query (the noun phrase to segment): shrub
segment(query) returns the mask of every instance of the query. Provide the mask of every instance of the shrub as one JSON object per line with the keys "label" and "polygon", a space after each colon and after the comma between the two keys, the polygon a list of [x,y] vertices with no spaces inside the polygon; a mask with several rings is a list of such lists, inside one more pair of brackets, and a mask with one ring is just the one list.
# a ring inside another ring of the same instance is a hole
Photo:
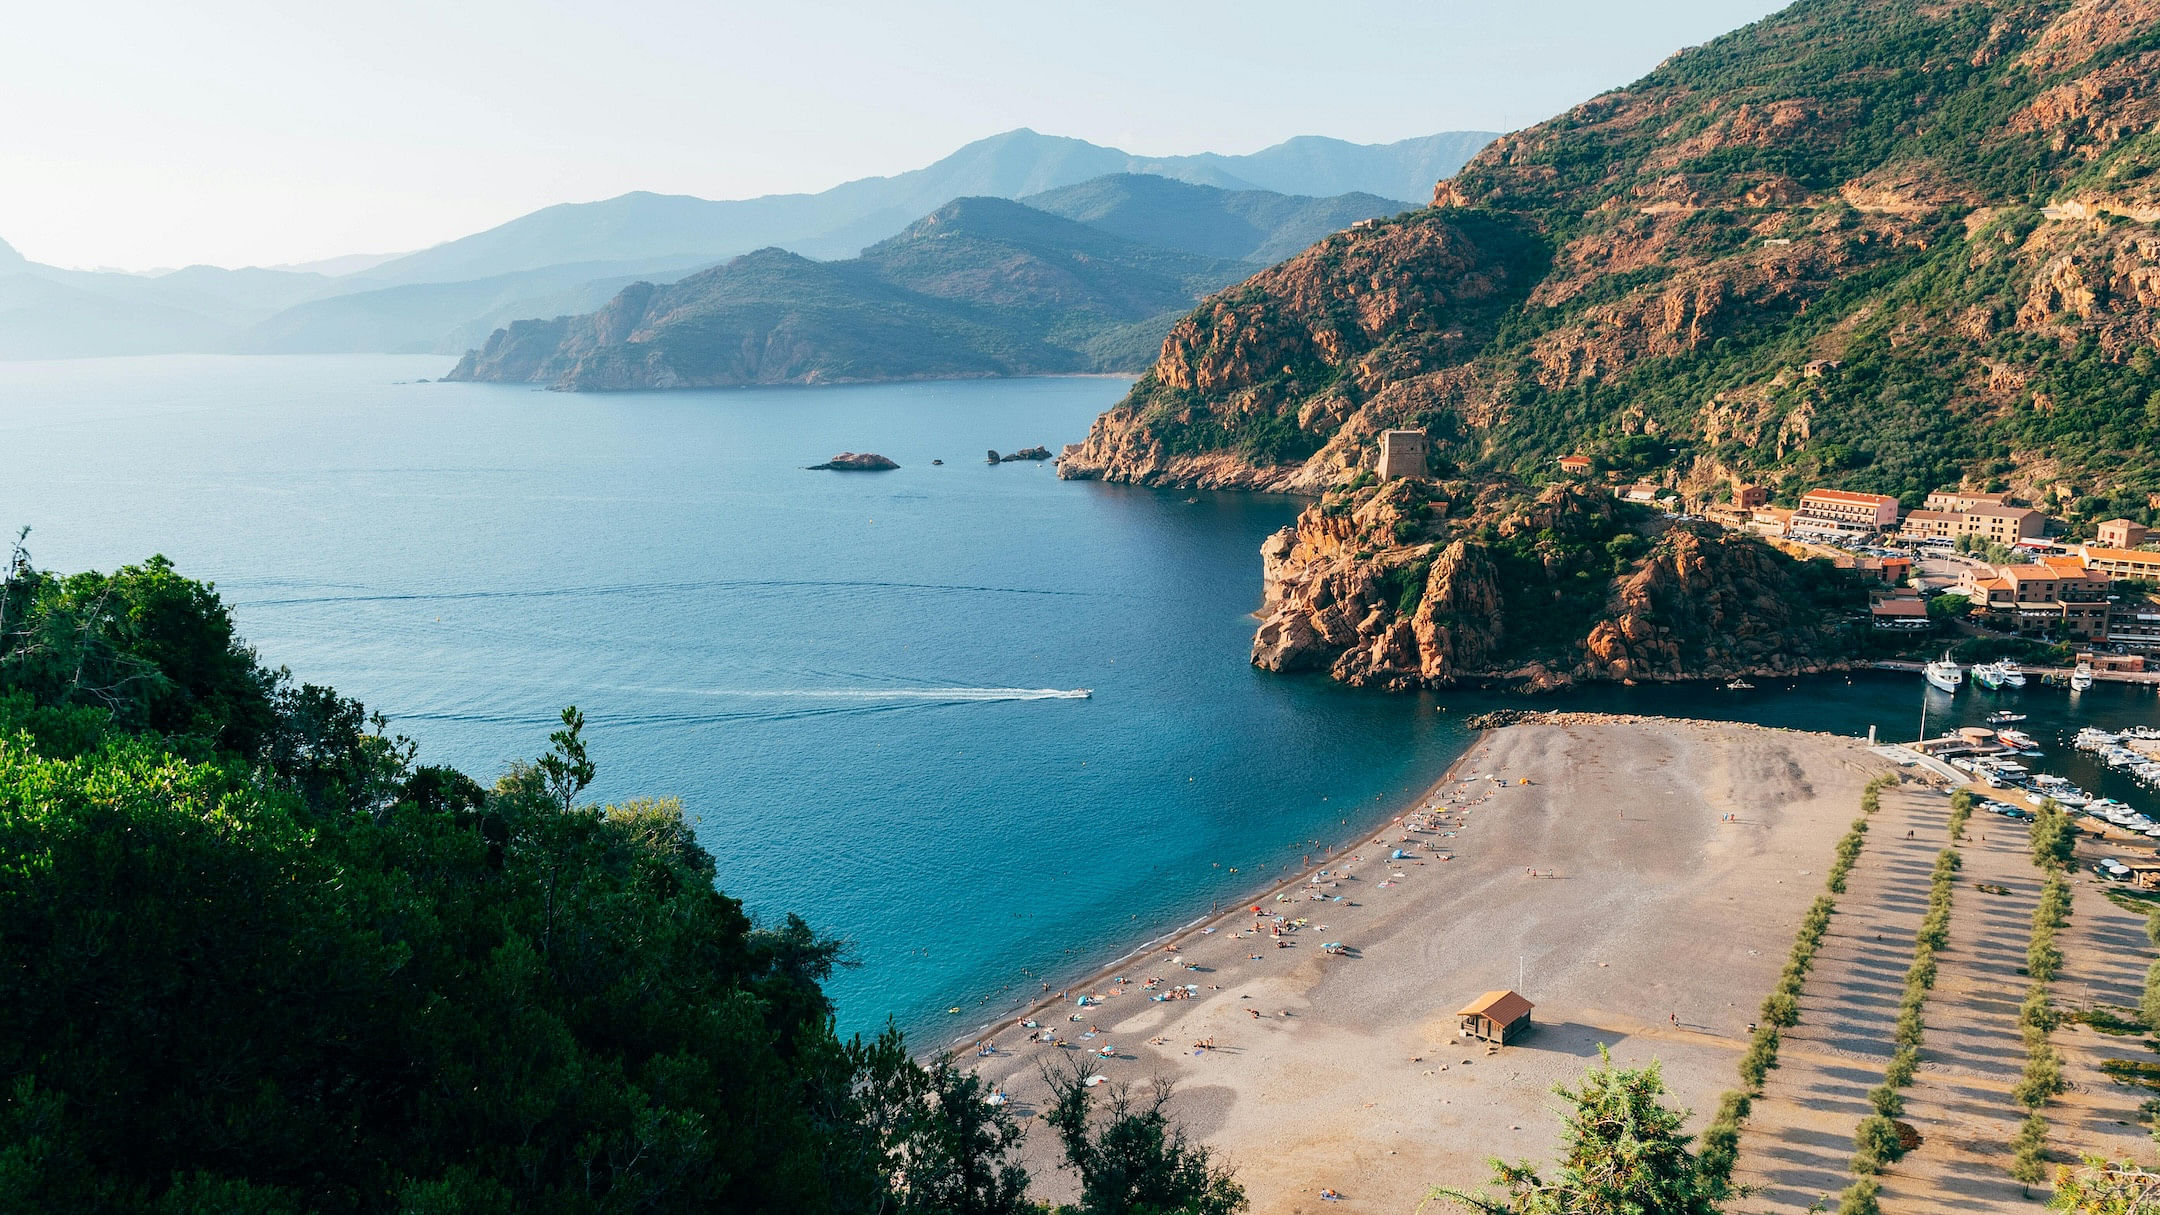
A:
{"label": "shrub", "polygon": [[1903,1111],[1902,1097],[1899,1091],[1900,1085],[1892,1082],[1886,1075],[1885,1082],[1872,1089],[1868,1095],[1870,1104],[1876,1113],[1888,1118],[1894,1118]]}
{"label": "shrub", "polygon": [[1949,837],[1953,840],[1963,840],[1965,836],[1965,827],[1971,815],[1975,802],[1975,797],[1969,789],[1959,789],[1952,795],[1950,816],[1948,821]]}
{"label": "shrub", "polygon": [[1780,1039],[1776,1027],[1765,1025],[1758,1029],[1741,1061],[1740,1070],[1742,1078],[1751,1091],[1759,1091],[1765,1080],[1768,1070],[1774,1067]]}
{"label": "shrub", "polygon": [[2021,1079],[2013,1088],[2012,1095],[2015,1100],[2029,1109],[2036,1110],[2051,1097],[2064,1091],[2065,1086],[2059,1056],[2050,1044],[2042,1041],[2031,1047]]}
{"label": "shrub", "polygon": [[1879,1172],[1885,1165],[1898,1159],[1903,1150],[1897,1128],[1891,1117],[1878,1111],[1862,1119],[1856,1128],[1855,1137],[1856,1150],[1852,1163],[1852,1171],[1863,1176]]}
{"label": "shrub", "polygon": [[1885,1073],[1885,1083],[1901,1088],[1910,1084],[1916,1075],[1919,1059],[1917,1049],[1906,1047],[1895,1051]]}
{"label": "shrub", "polygon": [[1838,1215],[1881,1215],[1878,1199],[1881,1183],[1872,1176],[1862,1176],[1843,1192],[1837,1209]]}
{"label": "shrub", "polygon": [[1736,1162],[1740,1124],[1750,1111],[1752,1099],[1748,1092],[1732,1089],[1722,1095],[1717,1113],[1700,1135],[1697,1159],[1698,1173],[1709,1183],[1720,1189],[1729,1184],[1731,1173]]}
{"label": "shrub", "polygon": [[2046,1177],[2044,1153],[2047,1127],[2045,1117],[2034,1111],[2026,1120],[2012,1141],[2013,1157],[2010,1173],[2014,1179],[2025,1185],[2040,1184]]}

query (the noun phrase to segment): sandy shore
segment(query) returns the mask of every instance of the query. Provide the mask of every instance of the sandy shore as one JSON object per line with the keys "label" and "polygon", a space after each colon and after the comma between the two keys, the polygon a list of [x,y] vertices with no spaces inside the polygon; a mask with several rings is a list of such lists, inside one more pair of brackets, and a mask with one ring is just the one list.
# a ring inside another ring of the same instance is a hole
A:
{"label": "sandy shore", "polygon": [[[1179,1120],[1234,1165],[1258,1212],[1413,1210],[1431,1185],[1475,1186],[1485,1180],[1487,1156],[1547,1156],[1558,1125],[1552,1083],[1577,1078],[1604,1043],[1623,1064],[1660,1060],[1675,1096],[1705,1121],[1721,1091],[1733,1085],[1749,1021],[1774,978],[1868,777],[1889,767],[1855,740],[1736,724],[1642,719],[1569,718],[1493,730],[1471,748],[1423,803],[1442,810],[1427,832],[1397,824],[1361,838],[1291,885],[1190,931],[1030,1014],[1059,1044],[1029,1041],[1034,1031],[1008,1020],[990,1039],[992,1054],[961,1059],[1008,1092],[1016,1110],[1030,1117],[1045,1096],[1040,1070],[1085,1053],[1113,1083],[1173,1079]],[[1519,986],[1537,1004],[1535,1033],[1496,1053],[1457,1037],[1455,1010],[1487,989]],[[1030,1135],[1028,1157],[1043,1197],[1066,1196],[1055,1143],[1046,1132]],[[1273,916],[1305,923],[1276,940]],[[1192,985],[1189,998],[1156,1000],[1174,985]],[[1345,1199],[1323,1204],[1323,1186]]]}

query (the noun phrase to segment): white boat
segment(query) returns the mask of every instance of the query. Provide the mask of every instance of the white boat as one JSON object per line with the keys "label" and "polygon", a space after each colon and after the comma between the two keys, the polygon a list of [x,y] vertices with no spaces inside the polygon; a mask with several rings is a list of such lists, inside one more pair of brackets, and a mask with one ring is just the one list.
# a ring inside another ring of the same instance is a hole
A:
{"label": "white boat", "polygon": [[2026,678],[2018,663],[2009,659],[2004,659],[1995,664],[2005,686],[2022,687],[2026,685]]}
{"label": "white boat", "polygon": [[1997,737],[2002,743],[2022,752],[2034,750],[2037,746],[2035,740],[2023,732],[2015,729],[2004,729],[1997,732]]}
{"label": "white boat", "polygon": [[1971,668],[1970,673],[1974,681],[1981,686],[1991,690],[2001,687],[2004,681],[2004,677],[2001,667],[1996,664],[1976,664]]}
{"label": "white boat", "polygon": [[1947,692],[1956,692],[1963,678],[1963,671],[1946,653],[1943,658],[1927,664],[1923,671],[1924,677],[1930,685]]}
{"label": "white boat", "polygon": [[1984,720],[1990,725],[2009,724],[2020,722],[2027,720],[2027,714],[2013,712],[2005,710],[1987,714]]}
{"label": "white boat", "polygon": [[2094,673],[2089,663],[2079,663],[2070,678],[2070,688],[2074,691],[2083,691],[2092,687],[2094,682]]}

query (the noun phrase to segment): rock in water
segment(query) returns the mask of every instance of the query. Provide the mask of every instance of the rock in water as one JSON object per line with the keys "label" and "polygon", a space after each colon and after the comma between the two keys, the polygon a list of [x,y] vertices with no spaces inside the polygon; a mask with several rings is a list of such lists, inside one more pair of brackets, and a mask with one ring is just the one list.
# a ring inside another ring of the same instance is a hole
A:
{"label": "rock in water", "polygon": [[992,464],[997,464],[1001,462],[1000,454],[995,449],[989,449],[987,455],[987,463]]}
{"label": "rock in water", "polygon": [[837,455],[826,463],[810,466],[810,470],[861,471],[878,471],[898,469],[897,463],[879,454],[844,452]]}
{"label": "rock in water", "polygon": [[995,452],[991,453],[994,462],[1033,461],[1047,460],[1051,458],[1051,454],[1046,447],[1038,446],[1019,450],[1000,457]]}

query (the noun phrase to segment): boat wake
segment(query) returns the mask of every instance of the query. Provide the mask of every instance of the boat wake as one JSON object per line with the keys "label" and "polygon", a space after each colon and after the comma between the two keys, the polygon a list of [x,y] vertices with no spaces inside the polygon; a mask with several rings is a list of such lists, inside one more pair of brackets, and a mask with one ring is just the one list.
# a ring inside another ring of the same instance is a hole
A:
{"label": "boat wake", "polygon": [[1090,689],[1041,689],[994,687],[937,687],[914,687],[828,689],[812,688],[786,689],[718,689],[652,688],[639,691],[663,695],[686,695],[719,698],[752,698],[851,701],[910,701],[955,702],[1018,701],[1092,698]]}
{"label": "boat wake", "polygon": [[[883,688],[722,689],[654,688],[623,689],[636,696],[701,698],[747,701],[756,705],[706,710],[663,709],[623,712],[597,708],[585,716],[595,726],[654,727],[776,722],[840,715],[887,713],[980,703],[1092,699],[1091,689],[975,687],[897,687]],[[400,720],[545,726],[552,719],[549,714],[453,711],[418,711],[399,715]]]}

